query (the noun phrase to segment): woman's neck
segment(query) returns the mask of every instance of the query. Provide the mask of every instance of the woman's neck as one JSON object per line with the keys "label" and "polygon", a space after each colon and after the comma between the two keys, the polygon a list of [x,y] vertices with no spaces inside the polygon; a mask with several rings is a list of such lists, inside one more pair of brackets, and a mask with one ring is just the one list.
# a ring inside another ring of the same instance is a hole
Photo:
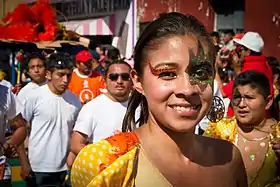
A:
{"label": "woman's neck", "polygon": [[190,132],[175,132],[167,128],[162,125],[160,125],[154,120],[148,120],[148,123],[142,126],[135,131],[140,141],[144,148],[147,146],[148,147],[157,147],[157,151],[162,151],[166,153],[170,153],[179,155],[180,156],[184,155],[184,156],[188,158],[192,157],[194,149],[193,149],[195,142],[195,138],[194,129],[189,131]]}

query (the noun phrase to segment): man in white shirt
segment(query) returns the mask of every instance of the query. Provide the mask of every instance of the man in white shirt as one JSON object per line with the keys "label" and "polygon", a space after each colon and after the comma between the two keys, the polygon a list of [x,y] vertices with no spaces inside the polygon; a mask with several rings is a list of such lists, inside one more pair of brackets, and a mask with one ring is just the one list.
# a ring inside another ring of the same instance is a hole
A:
{"label": "man in white shirt", "polygon": [[[45,84],[46,84],[46,67],[45,61],[46,61],[45,57],[42,53],[36,52],[32,52],[34,53],[27,54],[27,59],[23,65],[23,69],[27,72],[27,76],[31,78],[31,82],[30,82],[21,89],[17,95],[18,98],[21,103],[25,103],[25,101],[29,93],[29,91],[37,88]],[[26,139],[24,143],[26,150],[28,147],[28,137],[30,129],[30,126],[29,121],[27,124],[28,134]]]}
{"label": "man in white shirt", "polygon": [[81,106],[79,99],[72,93],[67,90],[69,84],[71,79],[72,72],[74,65],[70,56],[63,53],[53,53],[48,59],[46,65],[47,70],[46,75],[48,83],[36,89],[31,90],[24,105],[25,107],[23,114],[24,118],[31,123],[31,130],[29,140],[29,159],[31,167],[36,179],[36,183],[38,187],[45,186],[61,186],[65,178],[67,169],[66,160],[69,153],[69,148],[70,138],[75,121]]}
{"label": "man in white shirt", "polygon": [[121,60],[116,60],[109,64],[105,73],[105,79],[108,92],[99,96],[85,105],[83,107],[79,114],[78,118],[75,125],[71,143],[71,150],[74,154],[78,154],[79,152],[88,142],[92,143],[113,135],[115,131],[121,131],[122,123],[127,107],[129,95],[132,89],[132,83],[130,79],[130,75],[131,67],[125,61]]}
{"label": "man in white shirt", "polygon": [[31,81],[20,90],[17,96],[19,100],[23,103],[24,103],[26,98],[29,93],[30,90],[37,88],[46,83],[46,77],[45,60],[46,60],[43,54],[39,53],[35,52],[37,53],[32,53],[28,54],[26,62],[26,64],[24,64],[23,69],[26,70],[27,74],[31,79]]}
{"label": "man in white shirt", "polygon": [[[2,176],[0,176],[0,186],[11,186],[10,176],[11,170],[6,164],[6,158],[4,155],[4,153],[12,149],[17,149],[21,163],[22,168],[22,177],[25,178],[29,175],[30,171],[30,167],[22,144],[26,136],[26,130],[25,126],[24,121],[21,114],[22,107],[16,97],[12,92],[10,88],[2,84],[1,85],[2,80],[0,80],[0,142],[1,146],[0,151],[0,173],[4,172]],[[12,129],[16,129],[15,130],[11,138],[6,142],[5,138],[6,124],[7,119],[9,121]]]}

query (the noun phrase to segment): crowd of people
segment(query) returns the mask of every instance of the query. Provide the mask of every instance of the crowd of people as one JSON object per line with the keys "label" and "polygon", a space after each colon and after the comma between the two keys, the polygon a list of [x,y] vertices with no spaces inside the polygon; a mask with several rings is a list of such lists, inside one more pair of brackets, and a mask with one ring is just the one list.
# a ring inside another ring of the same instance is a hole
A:
{"label": "crowd of people", "polygon": [[[225,32],[222,43],[218,32],[208,33],[202,24],[193,16],[174,12],[164,14],[149,24],[141,34],[134,49],[133,62],[121,58],[117,48],[106,49],[101,46],[79,51],[74,57],[64,53],[56,52],[46,55],[36,52],[27,54],[23,68],[29,83],[15,88],[5,80],[0,80],[0,142],[2,148],[0,154],[0,186],[11,186],[9,159],[10,153],[17,152],[21,166],[21,176],[29,187],[63,186],[84,187],[110,186],[143,187],[167,186],[220,187],[280,187],[280,153],[279,96],[280,64],[275,57],[266,57],[261,53],[265,43],[258,32],[251,32],[235,34],[231,31]],[[8,128],[13,134],[9,139],[4,138]]]}

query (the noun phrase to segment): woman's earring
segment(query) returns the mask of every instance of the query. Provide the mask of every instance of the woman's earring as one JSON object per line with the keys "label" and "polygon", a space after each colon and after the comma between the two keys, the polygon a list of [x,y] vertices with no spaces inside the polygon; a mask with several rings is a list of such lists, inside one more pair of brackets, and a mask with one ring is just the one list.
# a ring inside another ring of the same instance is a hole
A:
{"label": "woman's earring", "polygon": [[216,123],[221,120],[224,116],[225,112],[225,106],[222,99],[220,97],[216,96],[213,97],[213,102],[209,112],[208,111],[207,117],[211,122]]}

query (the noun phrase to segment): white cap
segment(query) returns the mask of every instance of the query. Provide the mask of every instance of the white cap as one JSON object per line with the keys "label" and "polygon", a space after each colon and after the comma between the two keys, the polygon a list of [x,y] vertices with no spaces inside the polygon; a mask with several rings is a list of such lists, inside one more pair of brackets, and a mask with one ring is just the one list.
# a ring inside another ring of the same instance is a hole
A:
{"label": "white cap", "polygon": [[233,39],[233,41],[240,45],[244,46],[249,49],[255,52],[261,52],[264,46],[264,42],[262,38],[258,33],[254,32],[248,32],[241,38],[243,39]]}

